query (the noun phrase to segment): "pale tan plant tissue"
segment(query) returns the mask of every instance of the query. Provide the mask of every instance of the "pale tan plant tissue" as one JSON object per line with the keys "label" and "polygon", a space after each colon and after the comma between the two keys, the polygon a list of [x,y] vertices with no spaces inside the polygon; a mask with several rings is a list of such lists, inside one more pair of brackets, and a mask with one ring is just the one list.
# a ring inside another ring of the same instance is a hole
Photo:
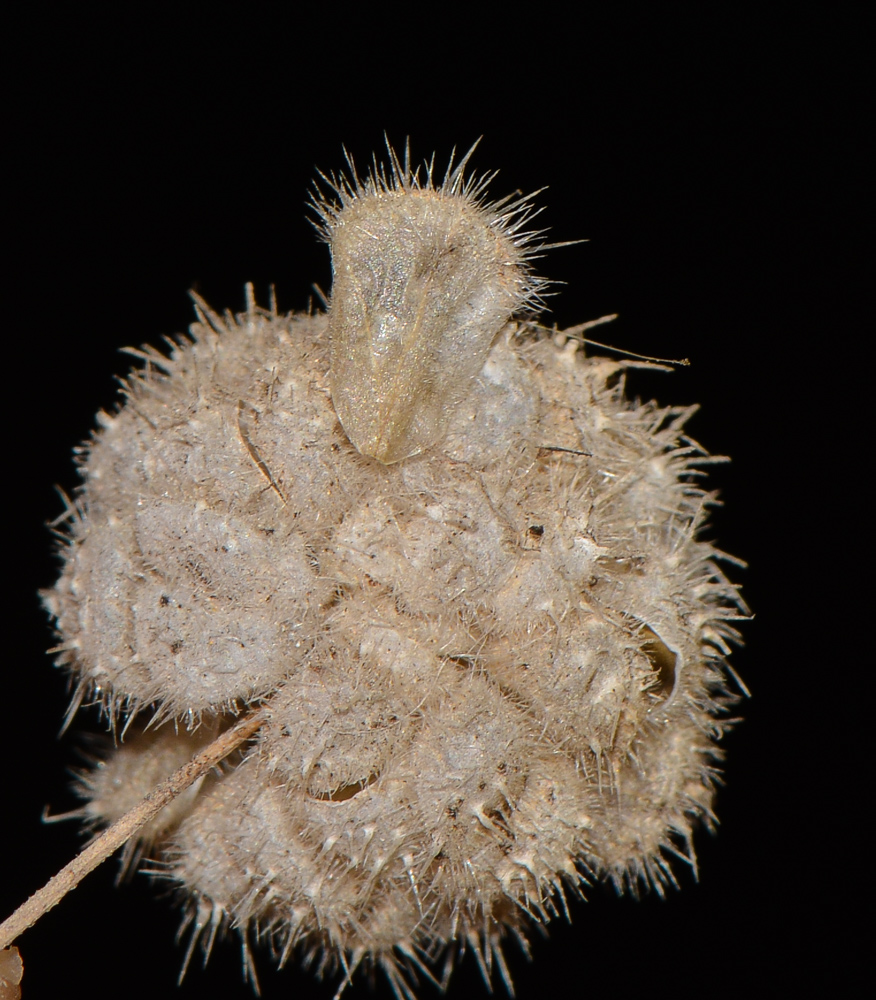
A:
{"label": "pale tan plant tissue", "polygon": [[198,302],[198,320],[167,355],[144,347],[118,412],[104,414],[81,462],[83,485],[70,509],[62,575],[45,599],[61,638],[60,660],[78,682],[76,703],[98,699],[118,732],[129,718],[169,720],[125,742],[79,781],[89,823],[107,823],[200,743],[199,726],[221,729],[250,704],[265,703],[268,720],[250,747],[152,823],[140,848],[178,889],[193,948],[231,926],[284,963],[292,954],[315,958],[318,973],[340,970],[342,988],[359,966],[383,970],[399,997],[412,997],[419,969],[434,967],[462,941],[475,948],[485,972],[507,977],[502,942],[563,911],[565,893],[580,893],[584,878],[610,878],[620,890],[672,884],[671,854],[694,860],[693,829],[711,823],[722,720],[731,702],[725,660],[743,607],[714,547],[699,536],[712,498],[699,477],[708,457],[684,432],[688,410],[631,401],[623,393],[626,362],[586,356],[579,342],[540,326],[534,312],[545,283],[532,273],[529,200],[486,201],[485,179],[465,175],[467,157],[441,179],[390,151],[387,166],[331,179],[313,199],[332,253],[334,284],[328,313],[281,315],[250,300],[244,314],[220,317]]}

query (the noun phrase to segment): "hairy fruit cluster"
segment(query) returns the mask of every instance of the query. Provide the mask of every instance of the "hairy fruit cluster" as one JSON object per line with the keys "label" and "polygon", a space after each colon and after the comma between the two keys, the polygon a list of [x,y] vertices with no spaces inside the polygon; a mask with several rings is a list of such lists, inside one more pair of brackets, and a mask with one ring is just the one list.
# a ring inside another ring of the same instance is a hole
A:
{"label": "hairy fruit cluster", "polygon": [[62,638],[60,660],[78,678],[77,701],[100,699],[112,722],[145,713],[155,724],[133,744],[124,744],[81,783],[91,822],[111,821],[131,776],[189,746],[199,725],[221,726],[254,702],[263,705],[267,720],[246,752],[182,801],[150,832],[153,856],[180,891],[196,943],[229,926],[268,945],[281,963],[296,952],[326,968],[381,967],[402,997],[453,941],[471,944],[484,965],[506,975],[500,942],[563,909],[562,894],[597,876],[623,887],[671,882],[667,851],[693,858],[691,835],[697,821],[710,822],[721,713],[729,702],[724,661],[740,610],[738,594],[715,563],[721,553],[698,537],[711,496],[697,483],[707,456],[683,431],[689,411],[630,401],[624,395],[624,362],[585,357],[579,341],[513,316],[540,288],[527,269],[526,202],[482,204],[483,184],[450,169],[443,183],[423,182],[391,153],[390,172],[335,183],[338,203],[320,203],[336,275],[329,313],[280,315],[249,302],[244,314],[220,317],[198,302],[199,320],[167,355],[144,347],[119,412],[105,415],[81,462],[84,484],[70,511],[61,579],[44,597]]}

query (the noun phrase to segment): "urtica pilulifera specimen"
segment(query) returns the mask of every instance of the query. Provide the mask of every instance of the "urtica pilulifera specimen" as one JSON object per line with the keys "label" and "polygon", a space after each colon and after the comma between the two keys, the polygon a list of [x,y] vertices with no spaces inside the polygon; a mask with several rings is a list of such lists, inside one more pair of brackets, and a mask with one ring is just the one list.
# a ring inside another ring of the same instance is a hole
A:
{"label": "urtica pilulifera specimen", "polygon": [[70,510],[62,576],[45,599],[62,639],[61,661],[78,679],[76,703],[98,699],[115,727],[134,714],[153,717],[154,727],[120,747],[79,783],[90,823],[111,822],[159,771],[169,773],[202,742],[198,726],[221,727],[252,703],[265,705],[266,721],[248,750],[174,805],[147,831],[154,864],[178,885],[195,945],[233,924],[247,941],[263,941],[282,963],[296,952],[328,969],[382,968],[399,996],[411,997],[416,975],[462,944],[507,980],[501,942],[562,911],[564,893],[602,876],[622,889],[673,882],[668,853],[694,858],[691,837],[697,822],[711,823],[720,718],[730,701],[724,660],[743,606],[716,563],[721,554],[699,536],[711,497],[697,483],[708,457],[683,431],[691,411],[629,401],[624,395],[625,362],[585,357],[579,339],[540,327],[530,312],[544,284],[529,270],[534,244],[528,200],[484,201],[485,179],[464,177],[465,161],[438,183],[429,164],[422,178],[390,150],[389,166],[330,180],[333,194],[315,199],[336,275],[329,313],[283,315],[256,306],[250,290],[246,312],[220,318],[199,301],[197,324],[165,354],[144,347],[118,413],[99,415],[100,428],[82,456],[82,489]]}

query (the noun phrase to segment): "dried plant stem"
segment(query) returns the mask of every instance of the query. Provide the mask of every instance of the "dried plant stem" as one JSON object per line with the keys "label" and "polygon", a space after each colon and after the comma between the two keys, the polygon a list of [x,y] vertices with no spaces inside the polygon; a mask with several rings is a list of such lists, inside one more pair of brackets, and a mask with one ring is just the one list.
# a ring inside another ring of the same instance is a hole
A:
{"label": "dried plant stem", "polygon": [[88,874],[111,855],[164,807],[240,745],[256,733],[266,719],[262,710],[258,710],[248,715],[201,751],[169,777],[159,784],[136,806],[119,819],[35,893],[6,920],[0,926],[0,949],[5,948],[54,906]]}

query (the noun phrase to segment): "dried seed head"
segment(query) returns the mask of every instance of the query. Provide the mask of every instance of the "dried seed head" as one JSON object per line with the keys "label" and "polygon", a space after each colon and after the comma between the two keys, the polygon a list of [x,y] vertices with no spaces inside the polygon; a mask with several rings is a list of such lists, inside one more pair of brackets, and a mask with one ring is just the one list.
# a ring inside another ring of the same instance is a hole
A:
{"label": "dried seed head", "polygon": [[345,431],[359,451],[388,465],[426,450],[443,436],[451,412],[470,389],[471,380],[480,372],[494,338],[513,313],[534,302],[544,283],[529,272],[533,234],[522,230],[535,213],[528,196],[484,202],[484,191],[491,177],[464,177],[464,170],[474,146],[454,169],[452,156],[442,183],[434,184],[432,164],[427,165],[425,182],[411,168],[408,148],[403,165],[388,144],[389,170],[375,165],[367,180],[361,181],[350,161],[351,175],[328,180],[337,200],[327,200],[317,193],[313,201],[331,249],[334,279],[329,313],[332,400]]}
{"label": "dried seed head", "polygon": [[[451,941],[471,943],[486,969],[502,966],[501,937],[525,934],[526,914],[545,921],[560,910],[563,891],[600,876],[624,888],[671,883],[668,853],[694,858],[690,844],[696,822],[710,823],[721,714],[732,699],[724,685],[724,658],[743,604],[717,565],[722,553],[698,536],[712,498],[698,484],[706,454],[683,433],[688,410],[630,401],[624,396],[624,362],[582,356],[578,343],[533,324],[505,321],[536,289],[508,215],[526,209],[480,205],[483,182],[464,182],[460,166],[440,185],[422,184],[392,156],[390,174],[335,182],[340,204],[321,208],[337,271],[331,315],[280,315],[249,302],[245,314],[219,317],[199,302],[199,321],[167,357],[145,348],[119,413],[105,416],[83,459],[84,486],[69,512],[70,533],[60,580],[44,597],[62,636],[60,660],[79,678],[78,698],[96,696],[113,719],[130,710],[214,723],[252,701],[264,702],[266,722],[247,754],[181,802],[169,825],[153,831],[164,872],[179,887],[193,932],[207,947],[225,926],[267,944],[282,964],[296,948],[320,970],[374,964],[385,971],[399,996],[413,996],[402,969],[430,965]],[[91,822],[109,821],[139,788],[136,761],[167,768],[191,748],[166,725],[85,779]],[[391,316],[410,318],[409,295],[430,322],[390,337]],[[458,276],[435,248],[452,244],[466,263]],[[424,389],[406,348],[434,374]]]}

